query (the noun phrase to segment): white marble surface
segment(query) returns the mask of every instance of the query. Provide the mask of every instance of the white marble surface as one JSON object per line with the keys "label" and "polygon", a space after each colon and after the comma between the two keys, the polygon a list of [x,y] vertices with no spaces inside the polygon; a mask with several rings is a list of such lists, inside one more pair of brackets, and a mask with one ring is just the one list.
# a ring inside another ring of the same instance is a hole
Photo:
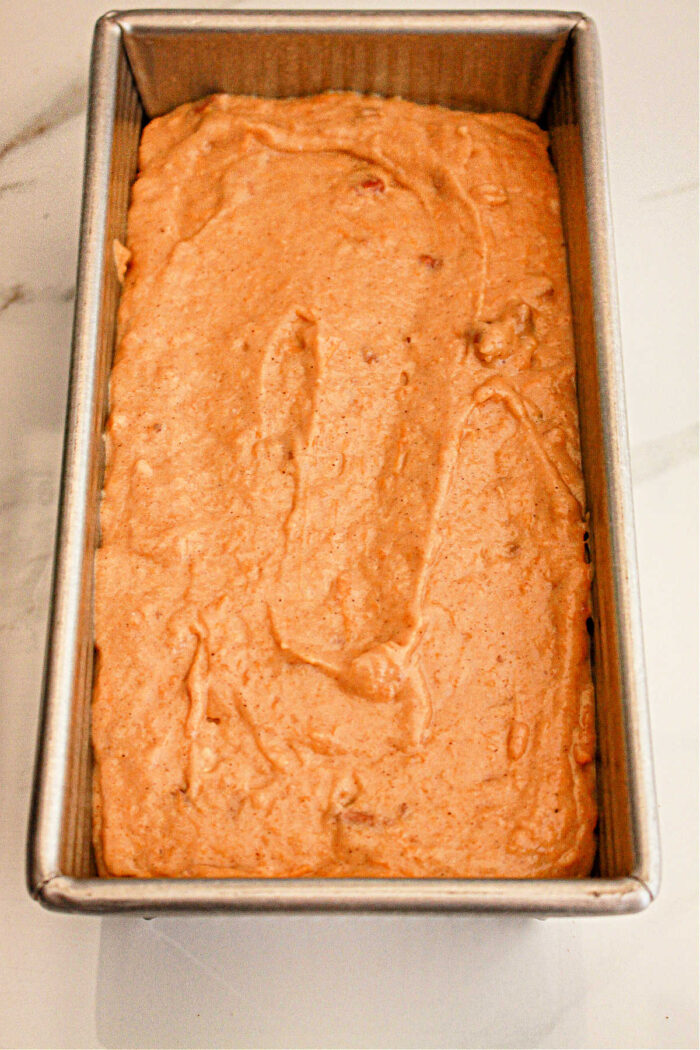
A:
{"label": "white marble surface", "polygon": [[0,6],[0,355],[0,417],[1,587],[0,780],[4,793],[0,831],[1,1046],[44,1047],[394,1046],[497,1047],[697,1047],[698,932],[697,769],[697,9],[692,0],[589,2],[585,8],[598,22],[603,47],[612,191],[633,459],[643,604],[664,858],[662,895],[646,914],[624,918],[538,921],[507,918],[431,917],[238,917],[205,920],[65,917],[49,914],[29,899],[24,887],[23,856],[41,677],[68,364],[80,196],[86,78],[92,24],[104,7],[98,0],[4,0]]}

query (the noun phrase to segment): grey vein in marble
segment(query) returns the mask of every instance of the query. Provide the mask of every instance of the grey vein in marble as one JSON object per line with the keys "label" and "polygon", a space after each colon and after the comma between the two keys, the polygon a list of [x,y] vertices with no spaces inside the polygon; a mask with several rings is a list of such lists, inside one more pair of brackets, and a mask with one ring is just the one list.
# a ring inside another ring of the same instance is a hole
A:
{"label": "grey vein in marble", "polygon": [[0,199],[6,194],[18,192],[21,192],[30,188],[36,183],[36,179],[31,178],[27,179],[15,180],[0,184]]}
{"label": "grey vein in marble", "polygon": [[86,106],[86,86],[84,81],[73,81],[63,88],[45,108],[23,125],[4,143],[0,147],[0,164],[11,153],[65,123],[82,112]]}
{"label": "grey vein in marble", "polygon": [[75,287],[72,285],[64,287],[57,287],[49,286],[38,289],[30,288],[21,283],[16,283],[10,286],[0,287],[0,315],[13,305],[22,305],[37,302],[71,302],[75,294]]}
{"label": "grey vein in marble", "polygon": [[48,606],[48,597],[54,545],[60,462],[60,433],[41,432],[33,448],[25,448],[20,468],[12,473],[0,473],[0,548],[5,556],[0,561],[0,641],[18,630],[41,635]]}
{"label": "grey vein in marble", "polygon": [[640,197],[640,202],[649,202],[662,200],[698,190],[699,184],[697,179],[671,187],[657,191],[651,192]]}
{"label": "grey vein in marble", "polygon": [[693,424],[669,435],[640,444],[632,449],[633,481],[639,483],[649,480],[690,459],[698,457],[698,424]]}

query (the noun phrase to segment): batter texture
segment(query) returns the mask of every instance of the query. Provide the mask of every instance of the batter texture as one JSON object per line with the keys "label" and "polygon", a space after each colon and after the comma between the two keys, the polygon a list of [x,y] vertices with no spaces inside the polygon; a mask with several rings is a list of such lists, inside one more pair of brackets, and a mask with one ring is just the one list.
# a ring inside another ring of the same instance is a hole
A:
{"label": "batter texture", "polygon": [[101,874],[133,876],[562,876],[587,874],[594,856],[594,708],[586,629],[590,591],[568,287],[557,187],[543,131],[516,116],[468,114],[391,99],[330,94],[301,100],[267,100],[220,95],[181,107],[145,127],[129,215],[125,278],[106,432],[107,465],[96,576],[97,674],[93,708],[95,849]]}

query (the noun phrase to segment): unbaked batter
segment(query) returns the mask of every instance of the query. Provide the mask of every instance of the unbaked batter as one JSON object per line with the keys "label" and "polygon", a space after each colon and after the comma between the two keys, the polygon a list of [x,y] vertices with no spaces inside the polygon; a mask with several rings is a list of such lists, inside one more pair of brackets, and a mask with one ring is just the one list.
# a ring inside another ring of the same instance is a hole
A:
{"label": "unbaked batter", "polygon": [[125,279],[111,389],[101,546],[96,565],[95,844],[101,874],[136,876],[562,876],[587,874],[594,854],[594,710],[587,641],[590,572],[584,556],[584,515],[570,310],[557,187],[543,131],[516,116],[469,114],[374,97],[330,94],[302,100],[261,100],[220,95],[181,107],[145,127],[129,216]]}

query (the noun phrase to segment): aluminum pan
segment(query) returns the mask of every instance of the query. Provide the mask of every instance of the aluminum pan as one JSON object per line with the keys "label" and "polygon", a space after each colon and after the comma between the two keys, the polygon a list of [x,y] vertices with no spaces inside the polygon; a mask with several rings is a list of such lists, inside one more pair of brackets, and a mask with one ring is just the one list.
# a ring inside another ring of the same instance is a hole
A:
{"label": "aluminum pan", "polygon": [[[634,548],[631,495],[607,189],[599,62],[594,27],[580,15],[487,13],[453,14],[320,14],[175,12],[112,13],[97,24],[92,60],[84,204],[63,479],[46,674],[28,855],[29,890],[50,908],[88,912],[129,911],[338,910],[461,910],[555,914],[611,914],[642,910],[657,892],[659,859]],[[128,189],[133,176],[142,102],[149,116],[210,90],[253,91],[262,94],[304,93],[329,87],[377,90],[467,108],[508,108],[551,124],[553,153],[560,172],[572,278],[584,449],[584,471],[596,542],[596,687],[599,708],[601,837],[598,876],[580,880],[257,879],[143,880],[95,878],[89,850],[89,711],[92,651],[92,562],[97,532],[101,435],[118,292],[111,261],[111,237],[123,235]]]}

